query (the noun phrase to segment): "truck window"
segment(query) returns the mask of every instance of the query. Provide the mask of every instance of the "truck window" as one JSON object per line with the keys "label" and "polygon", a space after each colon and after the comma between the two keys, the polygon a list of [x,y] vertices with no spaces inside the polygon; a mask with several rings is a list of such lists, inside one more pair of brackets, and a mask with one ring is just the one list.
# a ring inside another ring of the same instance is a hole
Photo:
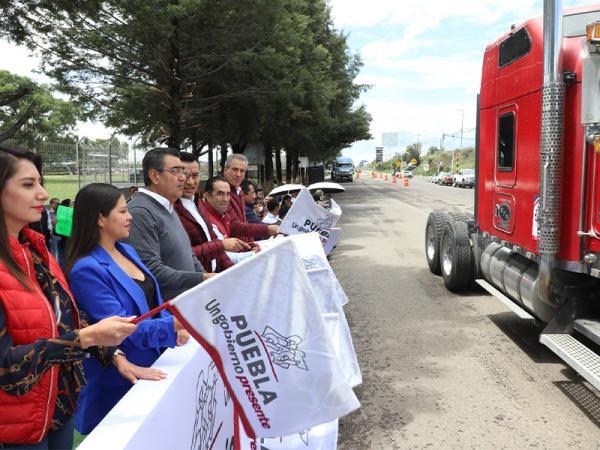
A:
{"label": "truck window", "polygon": [[498,168],[502,171],[512,171],[514,166],[514,131],[515,113],[511,112],[499,117],[498,132]]}
{"label": "truck window", "polygon": [[506,66],[529,53],[531,49],[531,40],[527,31],[526,28],[521,28],[503,41],[499,47],[499,67],[501,68]]}

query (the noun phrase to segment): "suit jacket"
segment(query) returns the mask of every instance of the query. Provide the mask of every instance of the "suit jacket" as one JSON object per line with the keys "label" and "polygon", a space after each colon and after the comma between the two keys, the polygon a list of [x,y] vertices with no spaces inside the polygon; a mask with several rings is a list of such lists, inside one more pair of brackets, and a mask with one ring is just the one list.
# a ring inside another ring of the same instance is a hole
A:
{"label": "suit jacket", "polygon": [[231,195],[231,200],[226,214],[229,218],[227,219],[230,224],[230,236],[239,238],[247,242],[252,242],[256,238],[260,239],[269,237],[268,226],[262,223],[252,224],[248,223],[246,216],[246,209],[242,198],[237,192],[237,188],[230,183]]}
{"label": "suit jacket", "polygon": [[176,211],[189,237],[193,252],[202,264],[206,272],[212,272],[212,260],[216,259],[217,265],[216,272],[220,272],[234,265],[230,258],[226,254],[222,241],[219,241],[213,230],[212,224],[208,217],[201,201],[195,202],[201,216],[205,221],[210,235],[210,242],[203,229],[181,202],[181,200],[177,200],[174,205]]}
{"label": "suit jacket", "polygon": [[[80,309],[86,313],[91,324],[104,318],[115,315],[122,316],[141,315],[149,311],[146,299],[141,289],[116,263],[102,247],[98,246],[88,255],[78,260],[71,270],[69,278],[71,288]],[[83,362],[88,383],[81,395],[76,417],[76,428],[83,434],[88,434],[131,387],[131,383],[120,375],[114,366],[104,367],[94,357]],[[136,331],[119,345],[129,361],[139,366],[147,367],[152,365],[165,347],[175,347],[176,341],[172,315],[163,310],[157,318],[148,319],[140,323]],[[163,303],[156,279],[142,262],[133,247],[117,241],[117,249],[138,267],[154,284],[158,306]]]}

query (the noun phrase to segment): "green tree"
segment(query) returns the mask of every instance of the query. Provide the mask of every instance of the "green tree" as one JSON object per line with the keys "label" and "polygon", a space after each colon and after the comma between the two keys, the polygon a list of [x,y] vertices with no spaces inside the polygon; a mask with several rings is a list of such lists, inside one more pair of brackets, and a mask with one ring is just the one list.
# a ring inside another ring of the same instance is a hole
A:
{"label": "green tree", "polygon": [[[69,142],[74,140],[73,131],[79,116],[79,108],[74,103],[57,98],[53,94],[52,88],[46,85],[38,85],[28,78],[12,74],[7,71],[0,70],[0,98],[13,96],[13,101],[0,107],[0,130],[12,130],[12,132],[5,132],[6,139],[10,138],[19,144],[26,146],[33,147],[41,141],[49,140],[55,142]],[[23,93],[20,97],[14,93]],[[0,101],[0,105],[5,102]]]}
{"label": "green tree", "polygon": [[412,144],[408,145],[405,151],[402,155],[402,160],[406,163],[410,163],[414,158],[417,162],[419,166],[421,158],[420,155],[422,146],[420,143],[416,144]]}

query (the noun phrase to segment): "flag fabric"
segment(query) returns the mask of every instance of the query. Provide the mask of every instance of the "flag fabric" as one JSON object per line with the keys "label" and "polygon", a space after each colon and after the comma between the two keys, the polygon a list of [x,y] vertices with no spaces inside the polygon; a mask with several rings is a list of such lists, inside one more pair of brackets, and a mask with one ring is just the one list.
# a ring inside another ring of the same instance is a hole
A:
{"label": "flag fabric", "polygon": [[293,435],[274,438],[262,438],[250,439],[242,432],[240,436],[240,450],[253,450],[257,449],[264,450],[333,450],[337,449],[338,419],[329,423],[323,424]]}
{"label": "flag fabric", "polygon": [[309,189],[303,188],[298,195],[279,227],[279,232],[283,234],[292,235],[308,233],[314,232],[318,233],[322,244],[326,243],[329,237],[329,230],[335,226],[340,216],[339,215],[316,204],[311,195]]}
{"label": "flag fabric", "polygon": [[170,302],[169,308],[212,357],[232,398],[234,406],[247,434],[252,438],[288,436],[318,425],[331,422],[359,407],[359,403],[345,377],[327,325],[295,244],[290,239],[279,239],[272,247],[185,292]]}
{"label": "flag fabric", "polygon": [[327,255],[329,255],[337,243],[339,239],[341,236],[341,228],[335,227],[330,230],[329,231],[329,237],[323,247],[326,254]]}
{"label": "flag fabric", "polygon": [[[347,383],[353,387],[362,383],[362,376],[353,344],[350,330],[342,307],[349,302],[325,255],[324,250],[316,233],[308,234],[296,235],[267,241],[266,247],[274,246],[276,241],[283,239],[291,240],[296,246],[311,284],[318,304],[332,340]],[[259,241],[259,245],[263,248],[263,241]]]}

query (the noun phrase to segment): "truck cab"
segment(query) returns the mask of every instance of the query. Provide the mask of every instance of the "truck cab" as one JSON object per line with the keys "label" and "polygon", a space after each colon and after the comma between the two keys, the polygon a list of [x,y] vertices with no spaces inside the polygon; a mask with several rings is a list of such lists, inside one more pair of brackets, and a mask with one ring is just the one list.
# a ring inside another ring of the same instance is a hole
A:
{"label": "truck cab", "polygon": [[354,170],[353,159],[346,157],[337,157],[332,172],[332,180],[337,181],[348,180],[352,182],[353,180]]}

